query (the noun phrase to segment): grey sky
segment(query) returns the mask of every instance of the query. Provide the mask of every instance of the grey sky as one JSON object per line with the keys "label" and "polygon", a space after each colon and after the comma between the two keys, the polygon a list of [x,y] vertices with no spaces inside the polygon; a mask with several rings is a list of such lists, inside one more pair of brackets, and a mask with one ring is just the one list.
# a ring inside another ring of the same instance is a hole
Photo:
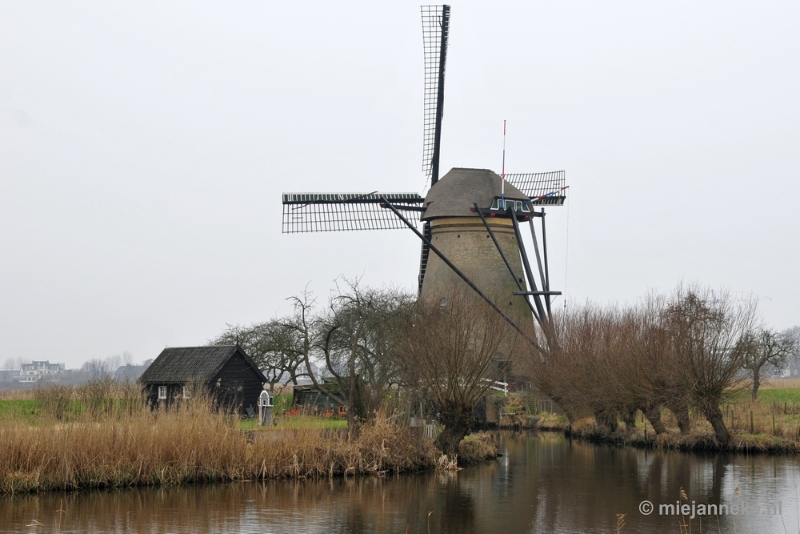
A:
{"label": "grey sky", "polygon": [[[425,184],[421,168],[423,71],[419,4],[411,2],[217,2],[0,2],[0,16],[0,361],[17,356],[66,362],[68,367],[127,350],[139,361],[156,356],[163,347],[204,343],[230,323],[251,323],[290,311],[285,298],[309,286],[323,301],[337,275],[361,276],[366,284],[415,287],[420,245],[409,231],[295,235],[280,234],[281,191],[420,191]],[[778,329],[800,324],[799,173],[800,159],[800,2],[661,2],[453,2],[441,169],[455,166],[500,169],[503,119],[508,119],[507,172],[567,169],[569,208],[552,209],[548,218],[554,288],[566,289],[570,301],[631,302],[651,289],[668,291],[683,279],[759,296],[764,321]],[[569,260],[565,269],[568,212]]]}

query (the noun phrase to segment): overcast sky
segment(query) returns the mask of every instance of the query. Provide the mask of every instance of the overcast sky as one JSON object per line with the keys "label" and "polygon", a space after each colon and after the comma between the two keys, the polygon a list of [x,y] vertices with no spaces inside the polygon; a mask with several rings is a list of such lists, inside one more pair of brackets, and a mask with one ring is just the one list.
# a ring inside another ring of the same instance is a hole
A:
{"label": "overcast sky", "polygon": [[[2,2],[0,6],[0,361],[17,356],[63,362],[69,368],[127,350],[139,361],[157,356],[164,347],[203,344],[230,324],[258,322],[291,311],[285,298],[308,286],[323,302],[337,276],[363,277],[363,284],[415,288],[419,257],[418,239],[408,231],[282,235],[280,194],[285,191],[425,191],[421,167],[423,72],[419,4],[411,2]],[[764,322],[778,329],[800,324],[800,180],[800,2],[455,2],[452,6],[441,167],[501,168],[502,120],[508,119],[506,172],[567,170],[568,206],[548,210],[552,287],[566,291],[568,302],[632,302],[650,290],[670,291],[680,280],[727,288],[736,296],[757,295]]]}

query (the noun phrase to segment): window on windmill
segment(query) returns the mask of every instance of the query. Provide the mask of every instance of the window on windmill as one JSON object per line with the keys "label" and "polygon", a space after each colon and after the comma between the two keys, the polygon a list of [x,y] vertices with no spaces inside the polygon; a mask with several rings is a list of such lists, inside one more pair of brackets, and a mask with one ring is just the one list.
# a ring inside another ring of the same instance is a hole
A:
{"label": "window on windmill", "polygon": [[494,210],[498,210],[500,206],[500,200],[499,198],[495,198],[493,201],[490,209]]}

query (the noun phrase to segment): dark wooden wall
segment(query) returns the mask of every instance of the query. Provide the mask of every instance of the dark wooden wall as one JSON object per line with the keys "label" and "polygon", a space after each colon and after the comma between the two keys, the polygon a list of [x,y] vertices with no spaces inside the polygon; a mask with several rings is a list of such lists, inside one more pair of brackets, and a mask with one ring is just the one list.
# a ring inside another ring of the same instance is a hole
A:
{"label": "dark wooden wall", "polygon": [[226,363],[214,378],[211,383],[212,392],[216,395],[220,403],[235,409],[244,415],[246,407],[251,406],[258,411],[258,398],[264,387],[260,377],[237,351]]}
{"label": "dark wooden wall", "polygon": [[[176,398],[181,399],[183,393],[182,384],[148,384],[143,387],[145,393],[147,402],[150,407],[154,409],[158,407],[160,403],[167,407],[173,404],[176,400]],[[158,389],[159,385],[167,385],[167,399],[158,400]]]}
{"label": "dark wooden wall", "polygon": [[[263,388],[263,384],[259,375],[245,360],[237,350],[211,381],[206,384],[210,394],[215,397],[220,407],[238,412],[244,415],[248,406],[252,405],[254,410],[258,411],[258,398]],[[162,405],[168,408],[176,402],[180,402],[183,394],[183,383],[163,384],[152,383],[143,386],[148,404],[155,409]],[[158,385],[167,385],[167,399],[158,400]]]}

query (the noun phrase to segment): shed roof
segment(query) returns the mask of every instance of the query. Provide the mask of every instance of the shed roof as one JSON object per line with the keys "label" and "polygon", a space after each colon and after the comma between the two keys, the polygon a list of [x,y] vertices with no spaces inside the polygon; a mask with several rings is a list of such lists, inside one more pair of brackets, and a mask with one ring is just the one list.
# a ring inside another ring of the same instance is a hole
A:
{"label": "shed roof", "polygon": [[[491,206],[493,200],[501,195],[502,178],[493,171],[485,169],[453,168],[438,181],[429,191],[425,198],[423,206],[427,209],[422,213],[421,220],[427,220],[443,217],[478,217],[479,215],[471,211],[474,203],[483,208],[487,208]],[[529,200],[528,196],[506,181],[504,190],[506,199],[521,200]]]}
{"label": "shed roof", "polygon": [[142,375],[139,380],[144,384],[151,383],[181,383],[194,380],[209,381],[213,379],[229,359],[239,352],[263,382],[267,382],[266,378],[242,348],[237,345],[224,345],[222,346],[184,347],[176,348],[165,348]]}

